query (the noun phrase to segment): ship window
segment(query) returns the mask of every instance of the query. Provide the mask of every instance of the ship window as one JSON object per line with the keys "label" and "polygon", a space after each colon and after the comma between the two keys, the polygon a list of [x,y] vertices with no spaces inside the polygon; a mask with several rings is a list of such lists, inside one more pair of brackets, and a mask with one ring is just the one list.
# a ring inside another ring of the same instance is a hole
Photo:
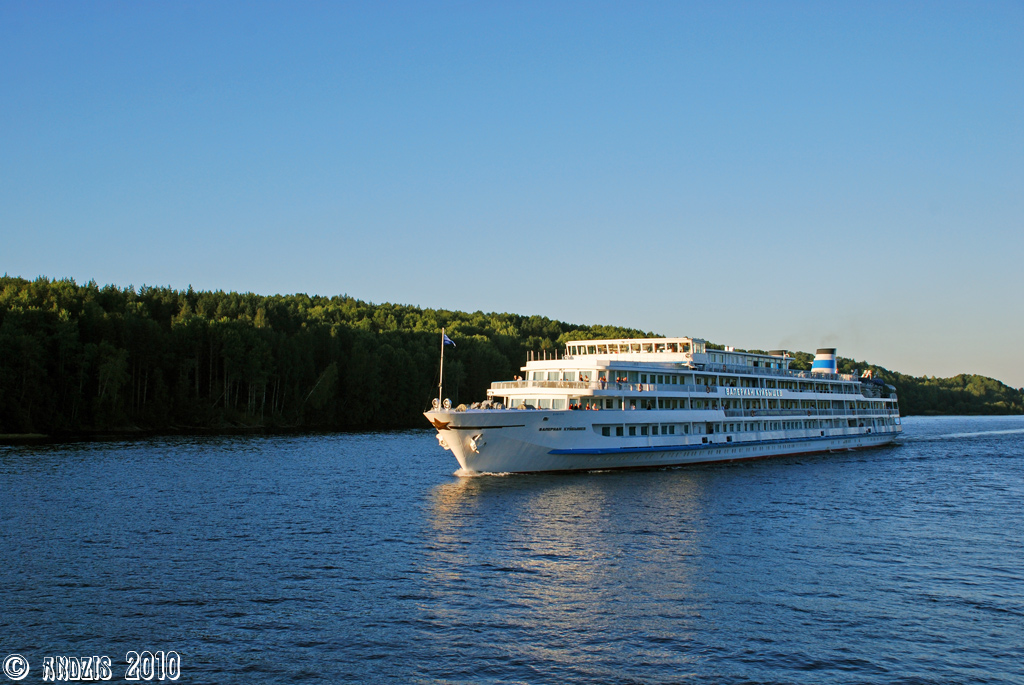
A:
{"label": "ship window", "polygon": [[671,378],[671,384],[678,384],[678,376],[674,375],[672,375]]}
{"label": "ship window", "polygon": [[652,435],[658,435],[659,433],[659,429],[658,425],[654,425],[651,429],[652,431]]}
{"label": "ship window", "polygon": [[553,372],[548,372],[547,375],[547,380],[550,381],[555,381],[559,380],[559,372],[555,371]]}
{"label": "ship window", "polygon": [[674,435],[675,433],[675,425],[670,425],[669,427],[668,425],[669,434]]}
{"label": "ship window", "polygon": [[552,403],[551,408],[554,409],[565,409],[565,405],[566,401],[565,399],[552,399]]}
{"label": "ship window", "polygon": [[587,346],[587,354],[596,354],[596,347],[594,346]]}
{"label": "ship window", "polygon": [[609,399],[605,399],[605,408],[608,409],[612,409],[613,407],[613,400]]}
{"label": "ship window", "polygon": [[641,374],[640,377],[640,383],[647,383],[647,375],[645,374]]}
{"label": "ship window", "polygon": [[551,400],[548,398],[543,398],[538,400],[537,406],[544,409],[551,408]]}
{"label": "ship window", "polygon": [[543,380],[543,372],[534,371],[533,373],[532,371],[531,379],[536,381],[537,380]]}
{"label": "ship window", "polygon": [[636,434],[636,427],[634,426],[629,426],[629,435],[631,436],[635,436]]}
{"label": "ship window", "polygon": [[617,426],[616,429],[616,436],[620,437],[623,436],[623,427],[621,426]]}
{"label": "ship window", "polygon": [[563,371],[563,380],[576,380],[577,376],[577,372],[573,371]]}
{"label": "ship window", "polygon": [[640,429],[640,436],[644,436],[648,435],[648,426],[641,426]]}
{"label": "ship window", "polygon": [[602,436],[610,436],[610,427],[606,426],[605,426],[601,428],[602,432]]}

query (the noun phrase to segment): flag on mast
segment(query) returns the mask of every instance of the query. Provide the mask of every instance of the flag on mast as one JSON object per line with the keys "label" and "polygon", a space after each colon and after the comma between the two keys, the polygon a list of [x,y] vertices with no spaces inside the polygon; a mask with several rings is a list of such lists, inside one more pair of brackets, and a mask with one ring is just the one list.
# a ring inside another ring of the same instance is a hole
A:
{"label": "flag on mast", "polygon": [[456,344],[444,333],[442,333],[443,339],[443,345],[449,345],[456,346]]}

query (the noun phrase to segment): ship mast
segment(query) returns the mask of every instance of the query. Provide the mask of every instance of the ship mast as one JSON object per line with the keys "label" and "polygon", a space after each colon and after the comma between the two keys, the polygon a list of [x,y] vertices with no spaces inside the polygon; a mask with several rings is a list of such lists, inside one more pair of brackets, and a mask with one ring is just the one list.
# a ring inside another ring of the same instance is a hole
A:
{"label": "ship mast", "polygon": [[445,337],[446,337],[444,328],[442,328],[441,347],[439,381],[438,408],[441,407],[442,398],[443,376],[443,363],[444,359]]}

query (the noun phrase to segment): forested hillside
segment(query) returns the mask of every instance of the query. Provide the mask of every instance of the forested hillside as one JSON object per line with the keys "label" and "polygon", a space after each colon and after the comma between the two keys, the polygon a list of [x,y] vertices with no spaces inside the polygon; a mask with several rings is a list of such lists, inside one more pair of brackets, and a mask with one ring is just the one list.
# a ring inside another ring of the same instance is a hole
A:
{"label": "forested hillside", "polygon": [[[526,360],[527,350],[553,353],[571,339],[643,336],[646,332],[609,326],[579,326],[535,316],[454,312],[388,304],[374,305],[348,297],[181,291],[161,287],[123,288],[40,278],[33,281],[7,276],[0,278],[0,434],[40,432],[49,434],[139,429],[156,431],[253,427],[347,429],[423,426],[422,412],[436,394],[440,328],[445,327],[458,346],[445,355],[445,394],[457,402],[482,399],[491,380],[510,378]],[[841,358],[841,371],[870,368],[898,388],[903,413],[1024,413],[1022,392],[978,375],[946,379],[915,378]],[[810,355],[799,353],[797,363],[809,366]]]}
{"label": "forested hillside", "polygon": [[41,278],[31,281],[6,276],[0,279],[0,434],[83,432],[130,429],[177,430],[244,427],[350,429],[424,426],[422,412],[437,393],[441,326],[458,342],[445,357],[445,395],[457,402],[483,399],[491,380],[510,378],[524,364],[528,350],[553,352],[570,339],[643,335],[641,331],[613,327],[572,325],[536,316],[453,312],[389,304],[373,305],[349,297],[273,296],[146,287],[134,289]]}

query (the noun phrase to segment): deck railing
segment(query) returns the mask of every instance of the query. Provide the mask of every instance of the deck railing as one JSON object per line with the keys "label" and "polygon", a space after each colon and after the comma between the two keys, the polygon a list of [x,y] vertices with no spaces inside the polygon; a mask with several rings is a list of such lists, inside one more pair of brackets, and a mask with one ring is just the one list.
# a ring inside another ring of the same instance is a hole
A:
{"label": "deck railing", "polygon": [[800,410],[792,409],[750,409],[744,410],[728,409],[724,411],[726,418],[763,417],[796,417],[819,416],[898,416],[898,411],[894,409],[804,409]]}
{"label": "deck railing", "polygon": [[[822,381],[856,381],[860,378],[852,374],[833,374],[791,369],[781,369],[766,367],[756,367],[717,363],[702,363],[702,371],[721,373],[757,375],[761,376],[768,375],[782,378],[799,379],[812,379]],[[600,355],[587,354],[581,357],[607,356],[611,359],[616,354]],[[569,361],[575,360],[578,355],[566,355],[562,358]]]}
{"label": "deck railing", "polygon": [[[697,392],[716,396],[720,389],[737,387],[739,386],[710,386],[694,384],[672,384],[634,383],[610,381],[532,380],[491,382],[491,390],[509,390],[535,388],[610,391],[617,392],[657,392],[661,393],[672,392],[676,393]],[[791,392],[817,392],[811,389],[747,388],[739,388],[754,390],[781,390]],[[817,394],[844,395],[854,394],[852,386],[849,393],[839,393],[829,392],[819,389]],[[758,399],[758,396],[744,397],[742,399]]]}

